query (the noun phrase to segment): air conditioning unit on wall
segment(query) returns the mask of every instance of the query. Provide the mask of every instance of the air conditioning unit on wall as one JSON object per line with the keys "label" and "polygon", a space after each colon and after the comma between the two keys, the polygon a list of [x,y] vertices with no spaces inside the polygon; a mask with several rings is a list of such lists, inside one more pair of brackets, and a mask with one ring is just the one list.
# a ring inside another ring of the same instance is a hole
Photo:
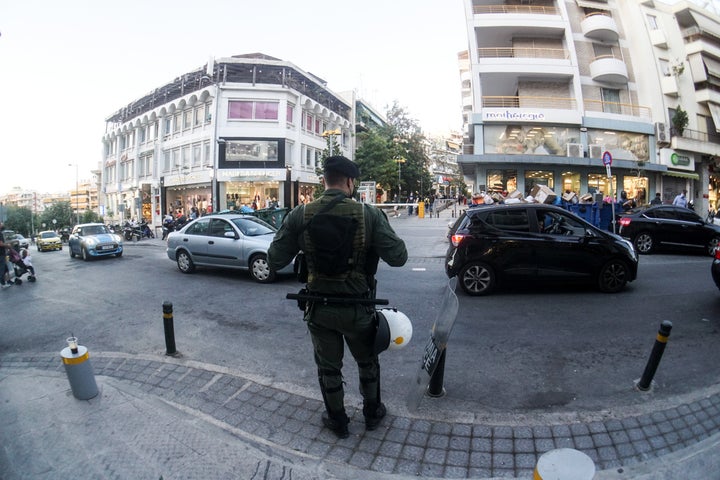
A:
{"label": "air conditioning unit on wall", "polygon": [[589,157],[595,159],[601,159],[604,151],[604,146],[600,145],[589,145]]}
{"label": "air conditioning unit on wall", "polygon": [[583,144],[569,143],[567,145],[567,156],[570,157],[583,157]]}
{"label": "air conditioning unit on wall", "polygon": [[665,123],[655,123],[655,135],[657,144],[662,144],[669,145],[671,141],[670,130],[669,124]]}

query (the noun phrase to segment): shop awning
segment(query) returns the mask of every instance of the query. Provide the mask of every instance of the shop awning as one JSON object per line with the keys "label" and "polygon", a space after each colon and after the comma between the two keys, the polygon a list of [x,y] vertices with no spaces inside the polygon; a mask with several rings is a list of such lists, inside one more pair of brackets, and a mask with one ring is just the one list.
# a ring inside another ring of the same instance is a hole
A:
{"label": "shop awning", "polygon": [[603,10],[611,10],[607,2],[596,0],[595,1],[591,0],[576,0],[577,5],[582,8],[587,8]]}
{"label": "shop awning", "polygon": [[708,103],[708,107],[711,113],[712,118],[715,126],[716,131],[720,131],[720,105],[715,103],[709,102]]}
{"label": "shop awning", "polygon": [[661,172],[663,176],[668,176],[681,178],[685,178],[695,180],[699,180],[700,178],[698,174],[693,172],[688,172],[668,171],[664,171],[666,172]]}
{"label": "shop awning", "polygon": [[708,72],[715,77],[720,78],[720,62],[716,61],[703,54],[702,59],[706,67]]}

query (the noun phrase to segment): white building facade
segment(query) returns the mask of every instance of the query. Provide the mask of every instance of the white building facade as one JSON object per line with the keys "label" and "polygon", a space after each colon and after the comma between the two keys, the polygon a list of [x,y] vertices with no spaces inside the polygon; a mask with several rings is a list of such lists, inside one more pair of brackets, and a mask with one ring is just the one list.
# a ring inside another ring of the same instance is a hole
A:
{"label": "white building facade", "polygon": [[352,158],[351,137],[354,127],[351,105],[328,89],[324,81],[287,62],[261,54],[251,54],[219,59],[202,68],[186,74],[131,103],[108,118],[101,167],[104,214],[108,218],[143,219],[157,226],[166,213],[189,212],[193,206],[204,212],[219,211],[256,203],[257,208],[264,208],[274,201],[283,206],[291,207],[310,198],[319,180],[316,171],[327,143],[323,133],[331,130],[342,151],[336,153]]}
{"label": "white building facade", "polygon": [[[533,0],[500,4],[492,0],[465,0],[469,48],[467,59],[459,56],[466,128],[463,155],[458,159],[467,180],[475,190],[508,191],[518,190],[527,195],[535,184],[545,184],[557,192],[596,193],[615,196],[622,190],[639,204],[648,202],[659,191],[667,203],[685,187],[708,207],[708,166],[715,160],[711,151],[719,151],[713,123],[696,90],[699,84],[686,75],[673,75],[672,67],[682,62],[689,53],[702,48],[710,58],[720,57],[709,32],[693,44],[687,31],[695,17],[689,13],[687,21],[673,19],[678,10],[702,10],[692,6],[657,7],[651,0]],[[687,87],[688,108],[683,94],[683,107],[693,118],[687,129],[706,132],[702,147],[694,145],[670,128],[679,94],[668,91],[670,80],[678,80],[678,89]],[[708,13],[705,32],[718,20]],[[650,14],[656,12],[657,27],[653,28]],[[711,87],[706,87],[708,97],[719,94]],[[673,39],[663,42],[659,37],[664,32]]]}

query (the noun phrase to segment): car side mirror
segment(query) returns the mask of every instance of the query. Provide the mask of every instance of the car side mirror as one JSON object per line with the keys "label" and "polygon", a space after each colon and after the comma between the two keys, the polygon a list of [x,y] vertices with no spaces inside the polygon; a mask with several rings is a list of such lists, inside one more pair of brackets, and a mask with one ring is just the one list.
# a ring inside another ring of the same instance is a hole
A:
{"label": "car side mirror", "polygon": [[232,231],[227,231],[225,232],[224,233],[224,237],[236,239],[239,238],[236,232]]}

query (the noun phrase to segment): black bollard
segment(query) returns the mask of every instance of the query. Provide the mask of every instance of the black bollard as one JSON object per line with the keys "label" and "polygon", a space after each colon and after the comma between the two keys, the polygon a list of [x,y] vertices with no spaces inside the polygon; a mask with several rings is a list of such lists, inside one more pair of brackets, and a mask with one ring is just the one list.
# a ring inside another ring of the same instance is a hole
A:
{"label": "black bollard", "polygon": [[642,377],[637,384],[637,388],[642,391],[646,391],[650,389],[651,384],[656,371],[665,348],[673,324],[669,321],[663,321],[658,332],[654,346]]}
{"label": "black bollard", "polygon": [[446,349],[444,349],[441,354],[436,367],[432,375],[428,386],[427,395],[431,397],[441,397],[446,393],[443,387],[444,375],[444,369],[445,363]]}
{"label": "black bollard", "polygon": [[166,355],[174,355],[177,353],[176,348],[174,335],[173,312],[172,302],[167,301],[163,303],[163,315],[166,350]]}

